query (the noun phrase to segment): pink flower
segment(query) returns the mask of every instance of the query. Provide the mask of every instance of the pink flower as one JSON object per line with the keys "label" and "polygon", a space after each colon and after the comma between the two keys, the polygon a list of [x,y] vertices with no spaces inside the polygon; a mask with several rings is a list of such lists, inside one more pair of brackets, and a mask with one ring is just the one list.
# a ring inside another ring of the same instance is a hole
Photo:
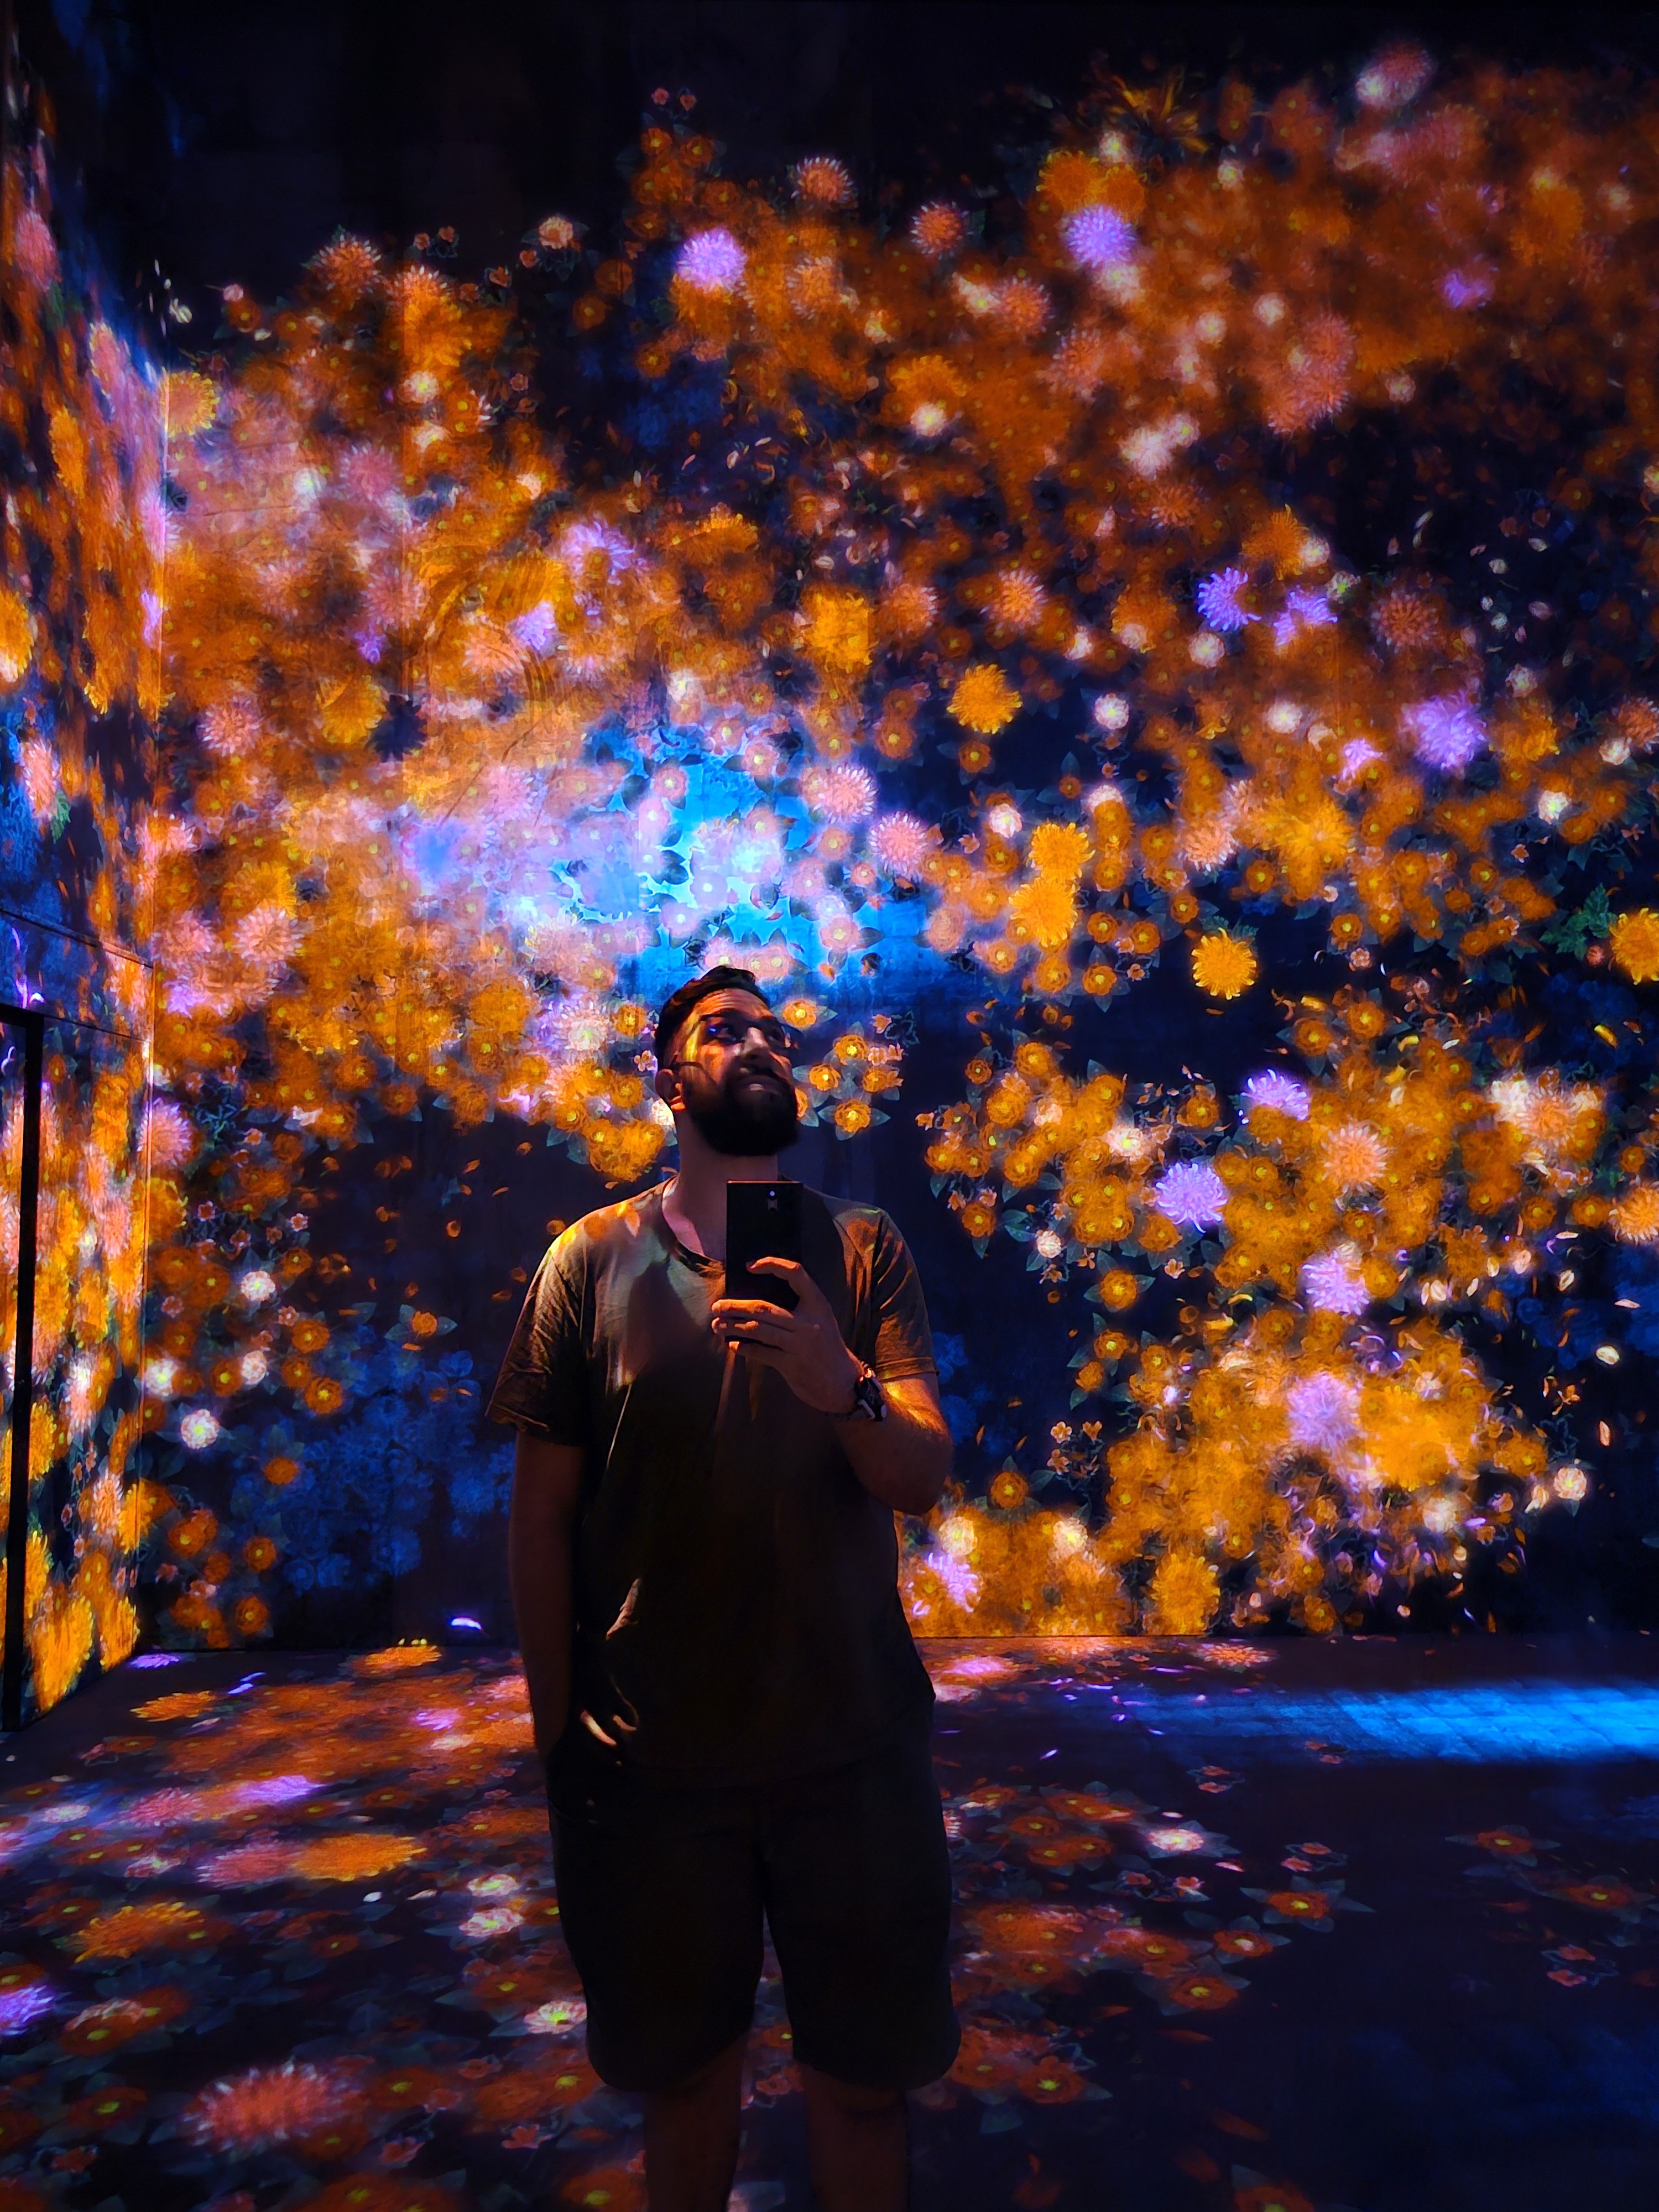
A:
{"label": "pink flower", "polygon": [[60,272],[57,248],[49,226],[39,213],[28,208],[17,217],[14,248],[16,264],[27,281],[43,291],[57,281]]}
{"label": "pink flower", "polygon": [[355,2114],[364,2100],[362,2090],[352,2075],[343,2069],[298,2065],[291,2060],[280,2068],[254,2069],[234,2079],[216,2083],[192,2100],[180,2117],[180,2128],[190,2141],[228,2156],[244,2156],[284,2144]]}

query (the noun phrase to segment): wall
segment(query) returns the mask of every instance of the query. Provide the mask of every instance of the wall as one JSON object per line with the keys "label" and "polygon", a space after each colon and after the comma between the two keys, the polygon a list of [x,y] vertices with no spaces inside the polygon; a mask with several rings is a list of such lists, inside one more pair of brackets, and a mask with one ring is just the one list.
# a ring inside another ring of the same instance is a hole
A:
{"label": "wall", "polygon": [[[871,212],[830,149],[763,191],[731,180],[684,100],[653,112],[614,240],[550,213],[507,266],[463,279],[424,234],[404,258],[342,233],[274,300],[230,285],[212,349],[167,379],[167,787],[157,854],[156,1330],[145,1419],[161,1633],[175,1641],[507,1631],[500,1567],[506,1451],[477,1411],[549,1227],[663,1171],[643,1047],[654,1004],[696,963],[733,952],[765,977],[802,1036],[803,1173],[889,1205],[924,1261],[958,1449],[958,1491],[908,1542],[904,1590],[916,1626],[937,1632],[1516,1623],[1653,1615],[1653,1465],[1640,1381],[1659,1290],[1653,1120],[1652,578],[1645,555],[1658,329],[1639,274],[1659,204],[1648,99],[1589,75],[1435,67],[1401,46],[1336,91],[1097,82],[1070,112],[1030,103],[1011,130],[1001,196]],[[538,407],[543,367],[581,406]]]}
{"label": "wall", "polygon": [[[48,118],[33,112],[26,86],[4,166],[0,266],[0,475],[4,489],[0,597],[0,1000],[45,1018],[27,1520],[10,1524],[9,1486],[0,1476],[0,1513],[9,1516],[9,1577],[21,1571],[23,1711],[45,1711],[93,1668],[125,1659],[140,1632],[134,1589],[143,1504],[129,1475],[140,1428],[139,1377],[147,1224],[143,1162],[151,990],[148,957],[148,804],[160,687],[161,564],[161,419],[155,379],[126,337],[91,263],[51,204]],[[0,1327],[4,1390],[0,1469],[10,1475],[26,1066],[23,1023],[0,1029]]]}

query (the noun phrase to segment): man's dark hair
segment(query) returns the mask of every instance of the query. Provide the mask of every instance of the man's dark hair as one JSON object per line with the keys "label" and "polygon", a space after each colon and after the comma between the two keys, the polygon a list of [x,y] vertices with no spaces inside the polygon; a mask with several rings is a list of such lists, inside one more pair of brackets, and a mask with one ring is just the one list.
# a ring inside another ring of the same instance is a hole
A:
{"label": "man's dark hair", "polygon": [[759,999],[762,1004],[770,1006],[752,972],[734,966],[719,964],[679,987],[662,1006],[653,1032],[653,1052],[659,1068],[665,1065],[665,1054],[672,1043],[675,1034],[701,1000],[722,990],[740,989]]}

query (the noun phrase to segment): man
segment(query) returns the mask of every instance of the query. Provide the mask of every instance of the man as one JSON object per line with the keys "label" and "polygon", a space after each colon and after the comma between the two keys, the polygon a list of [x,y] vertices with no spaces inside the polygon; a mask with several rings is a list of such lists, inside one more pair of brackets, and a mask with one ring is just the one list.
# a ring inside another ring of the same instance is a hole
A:
{"label": "man", "polygon": [[902,1238],[882,1211],[805,1192],[801,1260],[763,1263],[797,1292],[796,1307],[722,1297],[727,1182],[772,1179],[799,1127],[787,1035],[748,970],[719,966],[673,994],[655,1028],[656,1086],[676,1121],[678,1172],[646,1196],[590,1212],[552,1244],[531,1287],[490,1409],[519,1430],[509,1543],[512,1587],[539,1751],[547,1765],[561,1922],[586,1991],[589,2060],[610,2085],[642,2094],[650,2212],[716,2212],[726,2203],[737,2163],[743,2059],[763,1959],[763,1911],[779,1962],[805,2098],[811,2172],[823,2212],[899,2212],[908,2198],[908,2091],[948,2070],[960,2045],[947,1973],[951,1873],[930,1750],[933,1695],[897,1596],[894,1510],[924,1516],[939,1498],[951,1463],[921,1291]]}

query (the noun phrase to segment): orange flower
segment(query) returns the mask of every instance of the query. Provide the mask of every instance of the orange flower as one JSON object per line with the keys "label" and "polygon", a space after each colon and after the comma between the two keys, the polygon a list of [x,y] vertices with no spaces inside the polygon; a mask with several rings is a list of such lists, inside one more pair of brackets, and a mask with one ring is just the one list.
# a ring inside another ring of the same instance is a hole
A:
{"label": "orange flower", "polygon": [[78,2056],[91,2056],[116,2049],[135,2036],[164,2026],[188,2010],[190,2000],[182,1990],[166,1985],[127,1996],[106,2000],[82,2008],[58,2033],[60,2045]]}
{"label": "orange flower", "polygon": [[1597,1881],[1592,1880],[1564,1887],[1553,1893],[1566,1900],[1594,1910],[1624,1914],[1638,1908],[1647,1901],[1644,1894],[1616,1880]]}
{"label": "orange flower", "polygon": [[1266,1901],[1269,1907],[1287,1919],[1315,1921],[1328,1917],[1331,1901],[1326,1893],[1316,1890],[1291,1890],[1270,1893]]}
{"label": "orange flower", "polygon": [[1315,2207],[1299,2191],[1283,2184],[1264,2182],[1235,2191],[1234,2212],[1315,2212]]}
{"label": "orange flower", "polygon": [[586,2060],[554,2057],[498,2075],[479,2091],[475,2109],[475,2124],[494,2126],[536,2118],[550,2111],[580,2102],[601,2086],[599,2078]]}
{"label": "orange flower", "polygon": [[994,735],[1007,725],[1019,710],[1020,699],[995,663],[975,663],[963,673],[952,692],[949,706],[950,714],[957,722],[981,736]]}
{"label": "orange flower", "polygon": [[72,2102],[58,2123],[70,2142],[83,2140],[124,2124],[142,2111],[149,2101],[146,2091],[131,2085],[113,2084]]}
{"label": "orange flower", "polygon": [[1099,1943],[1100,1956],[1112,1963],[1130,1966],[1157,1976],[1173,1976],[1189,1964],[1194,1957],[1194,1946],[1183,1940],[1139,1927],[1109,1929]]}
{"label": "orange flower", "polygon": [[1608,942],[1616,963],[1636,982],[1644,983],[1659,980],[1659,911],[1646,907],[1620,916],[1613,922]]}
{"label": "orange flower", "polygon": [[1049,1840],[1034,1844],[1027,1851],[1027,1856],[1035,1864],[1060,1868],[1090,1863],[1109,1854],[1112,1847],[1107,1838],[1084,1834],[1056,1837]]}
{"label": "orange flower", "polygon": [[1249,942],[1223,931],[1201,937],[1193,949],[1192,969],[1194,982],[1209,995],[1227,1000],[1239,996],[1255,982],[1260,965],[1254,948]]}
{"label": "orange flower", "polygon": [[307,2212],[463,2212],[464,2200],[439,2181],[368,2173],[347,2173],[329,2183],[320,2192],[307,2200]]}
{"label": "orange flower", "polygon": [[1218,1974],[1196,1972],[1167,1981],[1161,1994],[1165,2001],[1183,2009],[1218,2009],[1236,2001],[1240,1991]]}
{"label": "orange flower", "polygon": [[646,2201],[642,2179],[624,2167],[614,2166],[596,2169],[572,2177],[559,2186],[560,2202],[573,2208],[573,2212],[642,2212]]}
{"label": "orange flower", "polygon": [[227,1924],[197,1908],[173,1899],[161,1899],[138,1905],[125,1905],[97,1916],[72,1936],[77,1961],[128,1959],[145,1950],[185,1950],[203,1948],[227,1933]]}
{"label": "orange flower", "polygon": [[377,2079],[370,2092],[374,2104],[382,2109],[395,2111],[422,2109],[433,2112],[453,2110],[465,2103],[468,2094],[462,2085],[437,2070],[418,2066],[398,2068]]}
{"label": "orange flower", "polygon": [[1050,2058],[1028,2069],[1018,2076],[1017,2085],[1021,2094],[1029,2100],[1042,2105],[1060,2104],[1073,2101],[1081,2094],[1085,2084],[1082,2075],[1063,2061]]}
{"label": "orange flower", "polygon": [[999,2042],[985,2031],[969,2026],[963,2027],[959,2051],[949,2071],[949,2078],[970,2088],[997,2089],[1013,2084],[1030,2061],[1026,2051]]}
{"label": "orange flower", "polygon": [[1275,1946],[1271,1939],[1264,1934],[1249,1929],[1223,1929],[1212,1938],[1213,1948],[1225,1957],[1255,1959],[1267,1955]]}
{"label": "orange flower", "polygon": [[1048,1800],[1064,1817],[1093,1824],[1114,1824],[1131,1820],[1135,1815],[1136,1807],[1092,1793],[1077,1792],[1053,1792]]}
{"label": "orange flower", "polygon": [[1472,1839],[1476,1845],[1498,1856],[1531,1856],[1534,1849],[1533,1839],[1525,1830],[1500,1829],[1477,1832]]}
{"label": "orange flower", "polygon": [[416,1838],[392,1833],[363,1832],[325,1837],[301,1846],[295,1856],[295,1872],[302,1878],[314,1881],[349,1881],[373,1879],[392,1872],[422,1856],[425,1848]]}

